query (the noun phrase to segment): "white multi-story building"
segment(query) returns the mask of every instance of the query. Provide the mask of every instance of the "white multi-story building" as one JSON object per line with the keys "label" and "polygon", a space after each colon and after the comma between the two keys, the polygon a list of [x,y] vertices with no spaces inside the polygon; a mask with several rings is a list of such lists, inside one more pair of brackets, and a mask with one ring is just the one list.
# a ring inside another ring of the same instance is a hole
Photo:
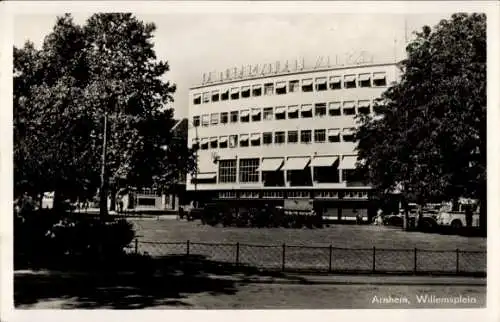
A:
{"label": "white multi-story building", "polygon": [[353,131],[357,125],[355,115],[362,113],[374,113],[374,102],[398,76],[398,69],[395,63],[369,64],[308,69],[299,68],[294,71],[276,72],[245,77],[242,73],[236,78],[211,82],[190,89],[188,144],[198,145],[198,171],[187,178],[187,190],[203,201],[218,199],[234,200],[241,204],[247,201],[254,205],[261,203],[282,203],[287,199],[310,199],[324,215],[344,218],[360,212],[366,215],[370,206],[370,187],[362,185],[352,175],[356,160],[356,144],[353,140]]}

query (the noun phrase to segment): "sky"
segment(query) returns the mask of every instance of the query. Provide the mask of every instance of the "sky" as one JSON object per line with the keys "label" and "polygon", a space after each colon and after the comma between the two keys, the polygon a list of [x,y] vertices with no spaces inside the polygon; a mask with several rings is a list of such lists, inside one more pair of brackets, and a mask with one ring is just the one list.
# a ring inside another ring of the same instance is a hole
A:
{"label": "sky", "polygon": [[[449,18],[452,13],[420,14],[346,14],[324,13],[191,13],[147,14],[135,13],[136,17],[145,22],[154,22],[157,27],[154,40],[157,58],[169,62],[170,70],[164,77],[175,83],[177,88],[172,105],[176,117],[186,117],[189,97],[189,88],[201,84],[203,73],[213,71],[222,71],[228,68],[275,62],[303,58],[314,63],[319,56],[328,56],[343,55],[351,51],[366,51],[372,55],[375,62],[392,60],[396,57],[403,58],[406,24],[406,38],[410,38],[413,31],[418,31],[425,25],[435,26],[441,19]],[[29,39],[37,46],[41,45],[45,36],[50,33],[58,14],[19,14],[14,17],[14,45],[20,47]],[[74,21],[79,24],[84,24],[90,13],[73,13]]]}

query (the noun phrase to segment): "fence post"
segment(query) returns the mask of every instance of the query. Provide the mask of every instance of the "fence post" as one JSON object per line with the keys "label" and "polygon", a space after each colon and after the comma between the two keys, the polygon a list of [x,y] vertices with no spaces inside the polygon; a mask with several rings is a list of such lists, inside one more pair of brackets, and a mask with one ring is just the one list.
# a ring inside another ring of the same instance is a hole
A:
{"label": "fence post", "polygon": [[332,270],[332,246],[330,243],[329,250],[329,267],[328,272],[331,272]]}
{"label": "fence post", "polygon": [[135,253],[137,256],[138,252],[138,240],[139,239],[135,238]]}
{"label": "fence post", "polygon": [[283,243],[282,248],[282,272],[286,271],[285,270],[285,257],[286,247],[285,243]]}
{"label": "fence post", "polygon": [[236,258],[235,262],[236,266],[239,266],[239,250],[240,246],[238,241],[236,244]]}
{"label": "fence post", "polygon": [[185,254],[189,256],[190,252],[190,242],[191,241],[187,240],[186,248],[186,252],[188,252]]}
{"label": "fence post", "polygon": [[376,248],[374,245],[373,249],[372,264],[372,272],[375,272],[376,270]]}
{"label": "fence post", "polygon": [[417,272],[417,249],[415,246],[414,253],[414,274],[418,273]]}
{"label": "fence post", "polygon": [[459,273],[459,250],[457,247],[456,252],[456,273]]}

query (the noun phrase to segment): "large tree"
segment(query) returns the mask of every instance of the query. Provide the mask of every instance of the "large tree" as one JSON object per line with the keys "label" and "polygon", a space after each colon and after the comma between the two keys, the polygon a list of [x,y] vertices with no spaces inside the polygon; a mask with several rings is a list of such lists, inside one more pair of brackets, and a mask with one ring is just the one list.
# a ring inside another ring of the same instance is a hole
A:
{"label": "large tree", "polygon": [[52,32],[45,39],[41,48],[37,49],[29,42],[22,48],[14,48],[14,146],[15,190],[17,194],[24,192],[39,194],[45,191],[56,191],[56,195],[80,195],[85,191],[94,193],[100,182],[100,172],[105,116],[107,124],[106,182],[113,192],[123,185],[147,185],[170,182],[179,172],[189,171],[193,167],[192,154],[189,149],[177,149],[178,154],[168,153],[167,147],[175,145],[170,130],[175,123],[172,109],[167,106],[173,101],[174,85],[164,79],[165,73],[169,71],[169,63],[157,60],[153,45],[154,24],[146,24],[129,14],[96,14],[90,17],[83,26],[76,25],[69,14],[58,18]]}
{"label": "large tree", "polygon": [[436,198],[472,197],[481,200],[480,226],[485,230],[486,226],[486,18],[484,14],[455,14],[448,20],[443,20],[432,29],[426,25],[406,47],[407,57],[400,64],[402,79],[383,93],[379,106],[381,117],[363,117],[357,134],[359,141],[359,168],[379,192],[392,191],[397,187],[405,197],[415,199],[421,204]]}

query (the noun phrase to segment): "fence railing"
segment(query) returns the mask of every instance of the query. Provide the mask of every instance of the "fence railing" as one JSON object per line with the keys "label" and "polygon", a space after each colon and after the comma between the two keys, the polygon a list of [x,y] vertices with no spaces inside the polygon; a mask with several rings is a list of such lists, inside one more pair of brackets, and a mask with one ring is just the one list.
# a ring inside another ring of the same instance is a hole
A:
{"label": "fence railing", "polygon": [[200,256],[205,260],[238,267],[248,267],[266,270],[289,272],[305,271],[334,273],[342,272],[365,273],[394,273],[427,274],[476,275],[486,276],[486,251],[456,250],[434,250],[415,248],[411,249],[365,248],[344,248],[331,246],[277,245],[262,245],[239,243],[214,243],[185,241],[181,242],[157,242],[135,239],[128,249],[131,253],[148,255],[154,258],[177,255]]}

